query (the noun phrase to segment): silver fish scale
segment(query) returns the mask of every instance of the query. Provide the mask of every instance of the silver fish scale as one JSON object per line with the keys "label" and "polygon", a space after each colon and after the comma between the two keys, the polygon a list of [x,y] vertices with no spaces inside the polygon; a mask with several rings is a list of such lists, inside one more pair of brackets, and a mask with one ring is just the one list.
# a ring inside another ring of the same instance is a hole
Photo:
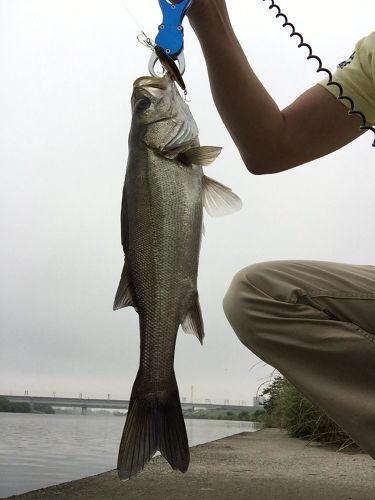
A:
{"label": "silver fish scale", "polygon": [[129,156],[125,185],[126,201],[125,225],[128,231],[126,238],[126,257],[130,272],[131,283],[139,313],[141,345],[141,359],[140,368],[145,384],[166,381],[173,371],[174,354],[177,330],[195,300],[197,291],[196,287],[202,220],[202,167],[185,167],[176,160],[168,160],[145,148]]}

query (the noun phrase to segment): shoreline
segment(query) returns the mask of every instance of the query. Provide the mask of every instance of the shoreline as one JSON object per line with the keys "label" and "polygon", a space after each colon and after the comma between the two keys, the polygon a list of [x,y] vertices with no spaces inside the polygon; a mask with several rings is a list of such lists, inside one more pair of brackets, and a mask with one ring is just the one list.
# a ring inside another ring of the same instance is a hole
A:
{"label": "shoreline", "polygon": [[371,500],[375,499],[375,460],[363,452],[346,450],[337,453],[337,446],[291,438],[284,429],[264,428],[257,431],[237,434],[190,448],[191,460],[189,470],[184,474],[172,470],[163,457],[157,456],[148,464],[143,472],[131,480],[122,482],[118,479],[116,471],[111,471],[14,496],[7,498],[17,500],[49,500],[58,499],[104,500],[143,499],[147,500],[210,499],[222,499],[299,500],[303,498],[310,500],[337,500],[335,499]]}

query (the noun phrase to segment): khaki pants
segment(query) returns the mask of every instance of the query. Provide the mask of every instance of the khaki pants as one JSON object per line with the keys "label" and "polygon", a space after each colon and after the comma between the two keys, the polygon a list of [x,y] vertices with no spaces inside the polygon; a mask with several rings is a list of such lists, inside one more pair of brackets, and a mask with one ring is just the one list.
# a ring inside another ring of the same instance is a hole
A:
{"label": "khaki pants", "polygon": [[365,451],[375,459],[375,265],[354,265],[315,261],[273,261],[251,265],[236,274],[224,299],[224,310],[229,321],[242,343],[260,358],[276,368],[308,399],[327,414]]}

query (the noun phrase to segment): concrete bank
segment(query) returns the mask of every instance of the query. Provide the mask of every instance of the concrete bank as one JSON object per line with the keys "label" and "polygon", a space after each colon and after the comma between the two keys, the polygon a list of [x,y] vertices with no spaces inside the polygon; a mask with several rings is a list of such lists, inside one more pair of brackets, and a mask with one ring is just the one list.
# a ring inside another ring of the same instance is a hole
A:
{"label": "concrete bank", "polygon": [[288,437],[286,431],[266,428],[256,432],[240,434],[191,448],[191,464],[186,475],[173,471],[162,457],[156,457],[146,468],[144,472],[132,480],[124,482],[119,481],[114,471],[8,498],[24,500],[76,499],[95,500],[131,500],[135,499],[152,500],[196,500],[246,499],[267,500],[375,500],[375,460],[368,455],[357,451],[336,452],[337,447],[316,443],[312,443]]}

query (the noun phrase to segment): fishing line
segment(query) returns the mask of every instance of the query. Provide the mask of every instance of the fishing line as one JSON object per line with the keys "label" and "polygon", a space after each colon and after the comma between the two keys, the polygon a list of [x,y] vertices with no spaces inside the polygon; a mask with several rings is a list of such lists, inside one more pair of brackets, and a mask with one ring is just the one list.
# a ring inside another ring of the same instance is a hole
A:
{"label": "fishing line", "polygon": [[[283,13],[281,11],[280,7],[272,0],[267,0],[271,2],[269,8],[270,10],[275,9],[277,10],[276,18],[282,17],[284,20],[282,27],[290,27],[292,31],[289,37],[299,36],[300,42],[297,48],[305,47],[309,50],[309,54],[306,60],[313,59],[317,61],[319,66],[316,72],[325,72],[328,76],[327,86],[333,85],[337,87],[339,91],[339,95],[336,99],[342,100],[346,100],[350,103],[350,108],[348,112],[349,115],[353,114],[359,116],[363,123],[358,127],[362,130],[371,130],[375,134],[375,126],[366,126],[366,116],[360,111],[355,109],[355,105],[351,97],[344,95],[344,90],[340,83],[334,81],[332,73],[327,69],[322,66],[322,62],[320,58],[313,54],[311,46],[305,42],[302,35],[296,31],[295,26],[289,22],[287,16]],[[375,139],[371,146],[375,147]]]}
{"label": "fishing line", "polygon": [[[139,43],[153,51],[155,48],[155,42],[148,36],[146,34],[142,28],[136,17],[130,9],[125,3],[124,0],[120,0],[121,3],[127,13],[133,21],[139,30],[141,32],[137,35],[137,39]],[[160,65],[159,71],[155,71],[159,74],[162,75],[164,74],[164,70],[162,65]],[[185,93],[185,97],[186,99],[186,95]]]}
{"label": "fishing line", "polygon": [[135,16],[130,9],[125,3],[124,0],[120,0],[121,3],[124,8],[133,21],[136,25],[139,30],[143,33],[143,30]]}
{"label": "fishing line", "polygon": [[130,9],[125,3],[124,0],[120,0],[121,3],[127,13],[133,21],[139,30],[141,34],[138,34],[137,39],[141,44],[153,50],[155,44],[151,38],[147,36],[141,26],[136,17]]}

